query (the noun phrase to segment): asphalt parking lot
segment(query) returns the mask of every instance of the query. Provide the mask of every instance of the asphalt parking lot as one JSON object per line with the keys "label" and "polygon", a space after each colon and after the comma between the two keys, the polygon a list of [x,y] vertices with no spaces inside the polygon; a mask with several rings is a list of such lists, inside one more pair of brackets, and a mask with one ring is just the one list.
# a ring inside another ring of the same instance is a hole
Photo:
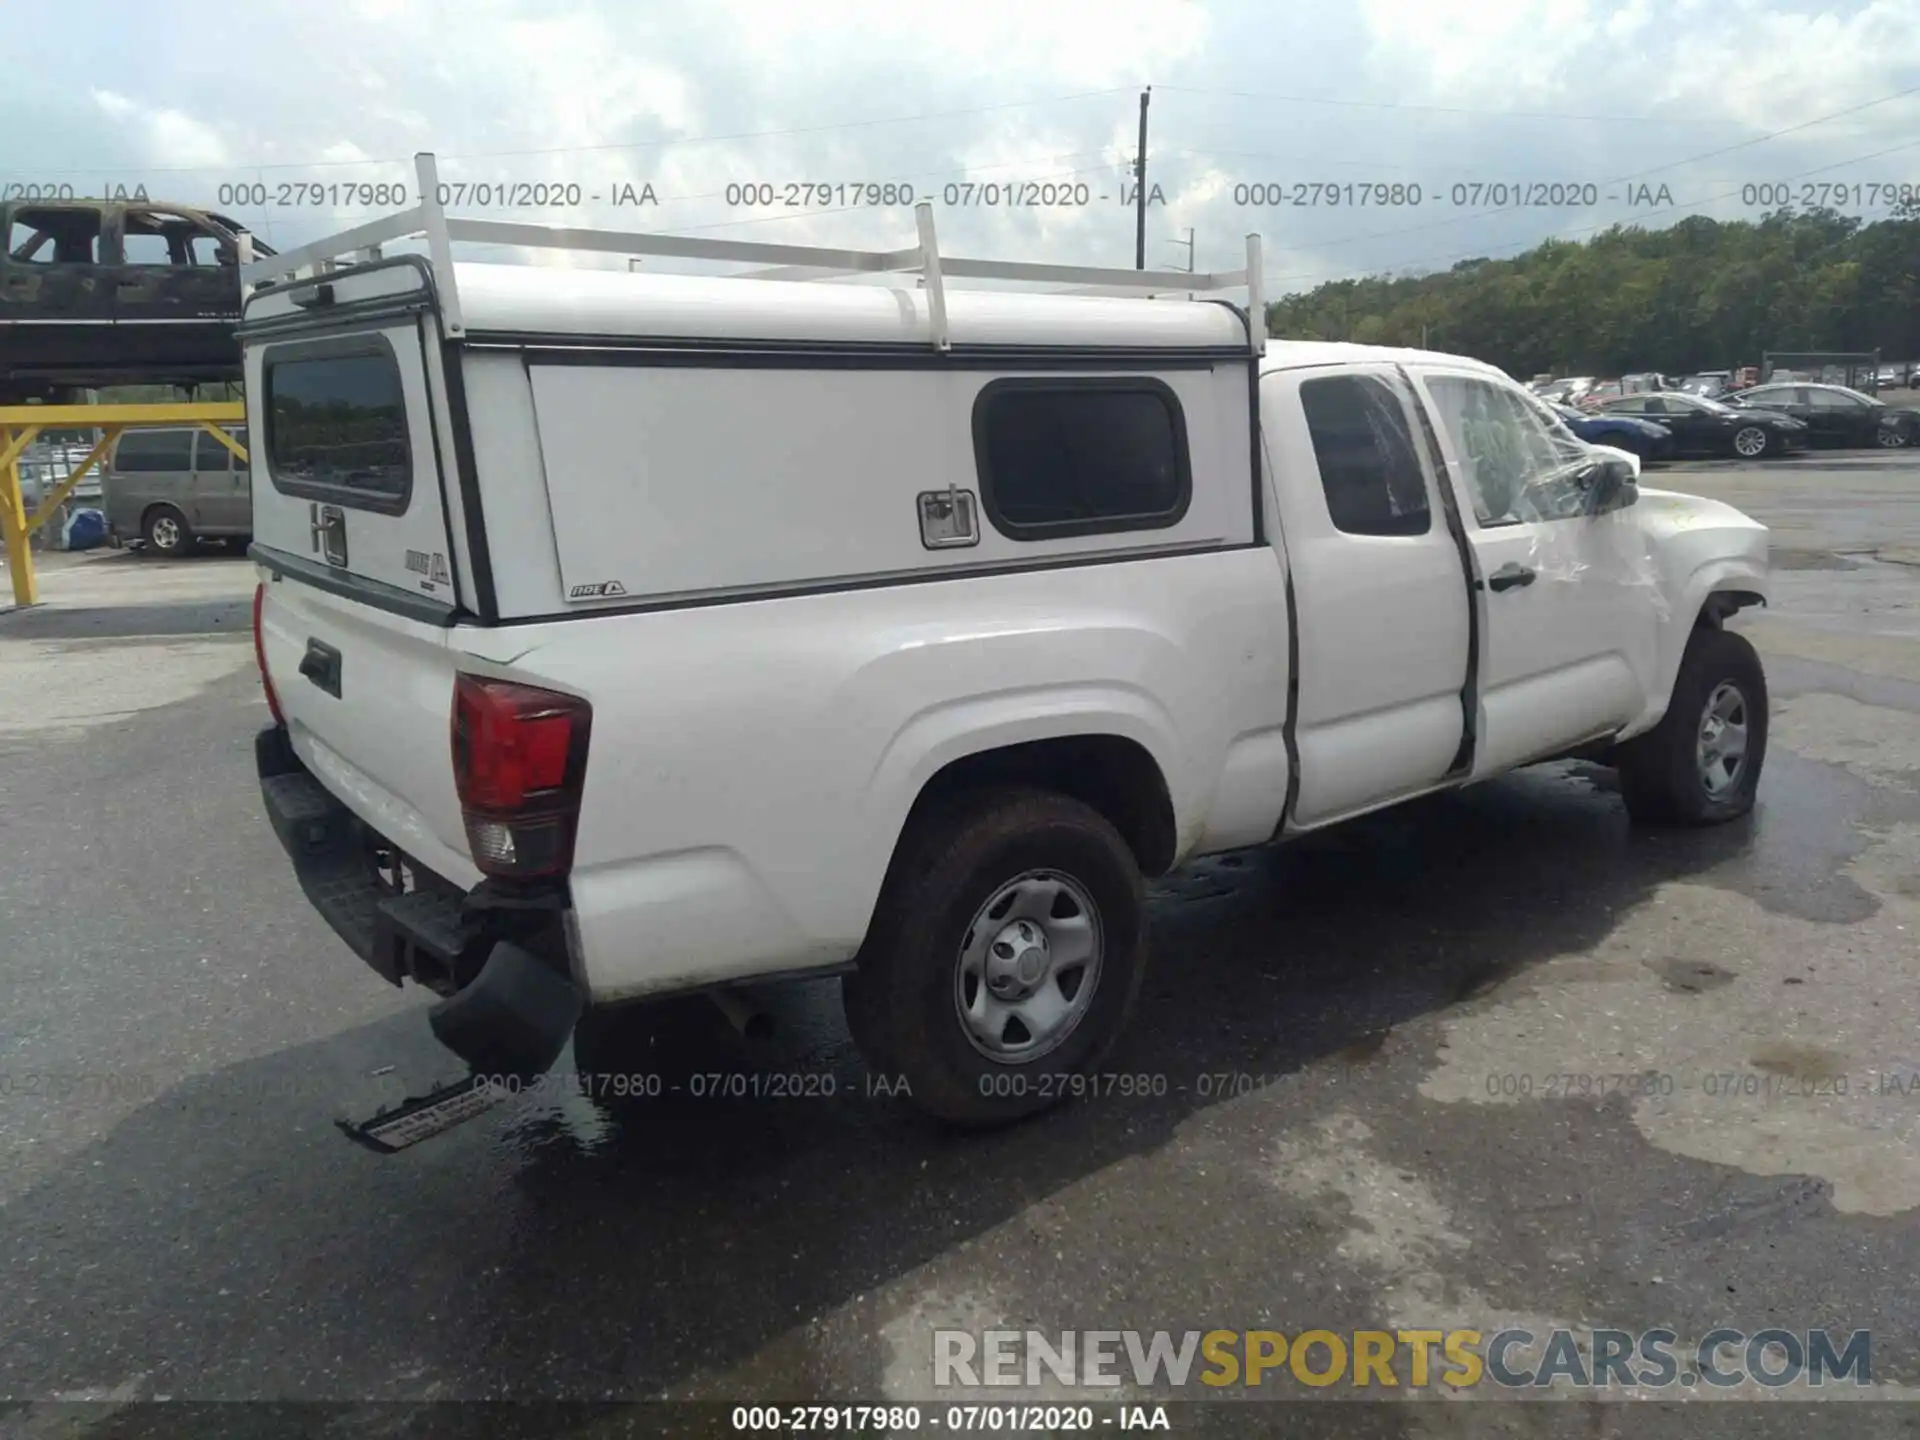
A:
{"label": "asphalt parking lot", "polygon": [[[1622,1327],[1871,1330],[1873,1399],[1920,1395],[1920,457],[1916,455],[1670,466],[1646,483],[1727,498],[1775,527],[1776,608],[1740,621],[1767,661],[1776,714],[1757,814],[1736,827],[1681,835],[1631,831],[1606,770],[1555,765],[1368,820],[1291,847],[1203,862],[1158,887],[1154,972],[1118,1069],[1150,1093],[1089,1098],[1010,1131],[957,1138],[868,1093],[829,981],[770,993],[774,1038],[746,1043],[703,1001],[636,1011],[610,1041],[638,1073],[831,1074],[831,1099],[522,1100],[396,1158],[353,1148],[330,1122],[435,1058],[419,995],[386,988],[308,910],[260,813],[249,745],[265,717],[247,634],[252,569],[238,558],[55,557],[39,609],[0,616],[0,854],[0,1401],[73,1403],[0,1417],[35,1434],[108,1434],[137,1412],[150,1433],[210,1433],[133,1407],[142,1400],[791,1399],[934,1401],[929,1338],[937,1327],[1126,1330]],[[1477,1404],[1303,1407],[1329,1434],[1562,1434],[1566,1406]],[[1746,1386],[1680,1407],[1686,1432],[1809,1434],[1808,1414]],[[1910,1433],[1920,1409],[1829,1404],[1818,1418],[1849,1434]],[[333,1419],[337,1433],[384,1430],[374,1413]]]}

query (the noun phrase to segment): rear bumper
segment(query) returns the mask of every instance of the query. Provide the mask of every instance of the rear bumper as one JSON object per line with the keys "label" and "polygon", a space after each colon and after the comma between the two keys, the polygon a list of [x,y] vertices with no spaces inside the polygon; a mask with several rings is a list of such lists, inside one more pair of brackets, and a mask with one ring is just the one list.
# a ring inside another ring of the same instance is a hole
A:
{"label": "rear bumper", "polygon": [[391,984],[411,979],[444,997],[428,1015],[439,1040],[483,1074],[529,1074],[546,1070],[561,1050],[584,1004],[584,996],[556,955],[555,941],[566,904],[564,890],[503,894],[482,885],[467,893],[423,869],[371,829],[322,785],[295,755],[285,729],[274,725],[256,735],[256,762],[265,810],[307,899],[353,952]]}

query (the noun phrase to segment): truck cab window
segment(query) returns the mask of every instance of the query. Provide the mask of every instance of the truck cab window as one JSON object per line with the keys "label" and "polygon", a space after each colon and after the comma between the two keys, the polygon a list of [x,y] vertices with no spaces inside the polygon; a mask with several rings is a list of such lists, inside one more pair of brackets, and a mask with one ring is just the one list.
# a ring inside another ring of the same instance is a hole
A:
{"label": "truck cab window", "polygon": [[1406,536],[1428,533],[1432,520],[1425,482],[1404,406],[1387,384],[1373,375],[1351,374],[1308,380],[1299,390],[1330,516],[1336,528],[1347,534]]}
{"label": "truck cab window", "polygon": [[7,253],[11,261],[40,264],[96,264],[100,257],[100,219],[97,211],[84,208],[68,209],[16,210],[9,226]]}
{"label": "truck cab window", "polygon": [[193,263],[193,256],[188,247],[191,239],[205,232],[185,217],[166,212],[130,210],[125,216],[122,261],[126,265],[145,266],[179,266]]}
{"label": "truck cab window", "polygon": [[1493,526],[1580,515],[1577,493],[1561,494],[1560,482],[1590,461],[1590,451],[1571,437],[1557,437],[1520,397],[1491,382],[1459,376],[1431,376],[1426,383],[1463,473],[1462,477],[1480,525]]}

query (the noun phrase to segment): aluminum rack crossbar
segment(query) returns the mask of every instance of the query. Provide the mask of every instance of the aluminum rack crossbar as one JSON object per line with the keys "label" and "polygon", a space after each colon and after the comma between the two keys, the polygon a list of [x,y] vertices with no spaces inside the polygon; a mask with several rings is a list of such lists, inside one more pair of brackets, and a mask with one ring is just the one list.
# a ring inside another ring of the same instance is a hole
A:
{"label": "aluminum rack crossbar", "polygon": [[424,151],[415,157],[420,203],[398,213],[269,257],[254,257],[249,235],[240,239],[241,281],[248,294],[260,285],[328,273],[343,263],[380,258],[383,243],[425,236],[445,331],[456,338],[465,331],[453,267],[452,242],[747,263],[770,267],[735,278],[804,279],[863,274],[917,273],[927,293],[932,343],[942,351],[951,347],[946,321],[945,280],[956,278],[1047,283],[1110,295],[1149,292],[1158,297],[1210,296],[1213,292],[1246,290],[1253,353],[1263,353],[1265,338],[1261,240],[1257,233],[1246,236],[1246,268],[1221,273],[1125,269],[960,258],[939,253],[931,204],[915,206],[918,243],[902,250],[870,251],[447,217],[441,203],[436,157]]}

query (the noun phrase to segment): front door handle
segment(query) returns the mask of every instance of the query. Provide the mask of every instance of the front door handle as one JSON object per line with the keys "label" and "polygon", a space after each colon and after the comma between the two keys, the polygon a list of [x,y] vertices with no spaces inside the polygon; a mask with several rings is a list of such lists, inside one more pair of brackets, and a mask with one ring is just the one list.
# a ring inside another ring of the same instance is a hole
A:
{"label": "front door handle", "polygon": [[1511,562],[1493,573],[1487,581],[1487,586],[1490,590],[1498,592],[1517,587],[1524,587],[1530,585],[1536,577],[1536,572],[1532,569],[1515,562]]}

